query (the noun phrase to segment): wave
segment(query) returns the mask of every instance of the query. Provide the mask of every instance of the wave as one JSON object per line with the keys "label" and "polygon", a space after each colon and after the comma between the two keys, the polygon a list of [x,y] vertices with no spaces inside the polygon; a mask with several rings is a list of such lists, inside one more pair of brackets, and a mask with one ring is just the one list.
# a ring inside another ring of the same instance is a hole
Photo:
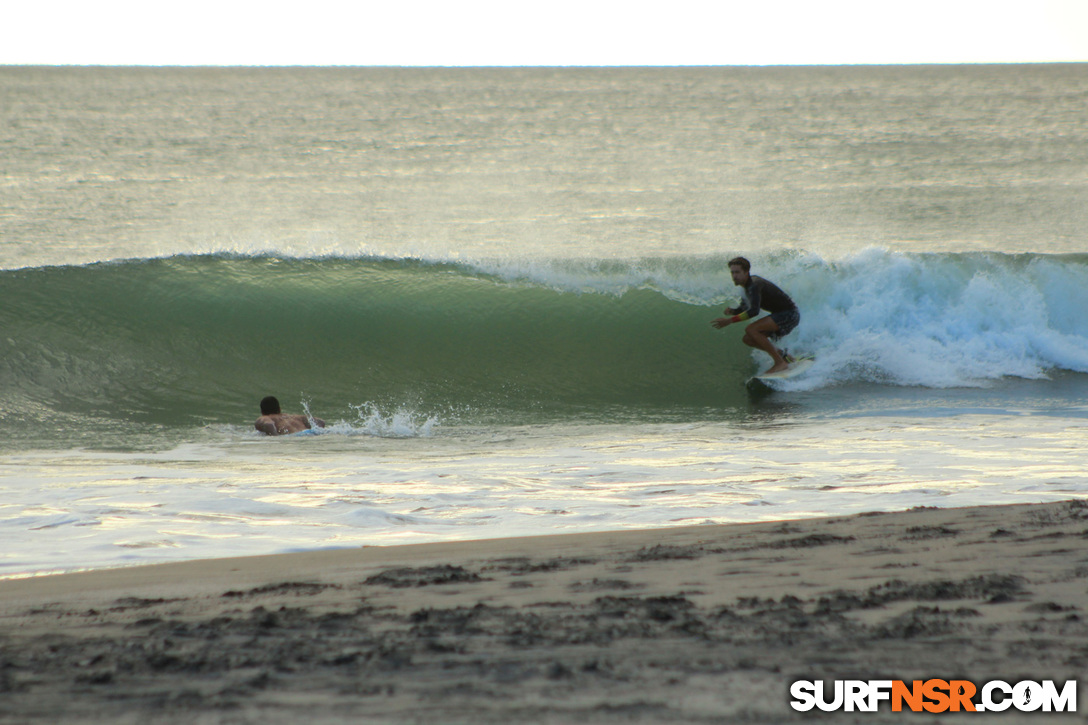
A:
{"label": "wave", "polygon": [[[765,361],[740,344],[738,327],[715,332],[708,322],[736,298],[724,257],[617,260],[458,261],[417,259],[203,255],[0,271],[2,423],[86,417],[171,426],[252,419],[261,396],[275,393],[286,403],[306,400],[318,416],[355,407],[415,411],[425,419],[531,421],[542,415],[601,417],[615,411],[735,409],[749,404],[743,383]],[[802,307],[802,324],[787,340],[792,349],[817,355],[812,374],[786,385],[796,389],[828,388],[861,382],[932,388],[978,386],[1005,377],[1041,379],[1056,371],[1088,371],[1088,255],[908,254],[874,249],[831,261],[800,252],[755,259],[756,271],[784,286]]]}

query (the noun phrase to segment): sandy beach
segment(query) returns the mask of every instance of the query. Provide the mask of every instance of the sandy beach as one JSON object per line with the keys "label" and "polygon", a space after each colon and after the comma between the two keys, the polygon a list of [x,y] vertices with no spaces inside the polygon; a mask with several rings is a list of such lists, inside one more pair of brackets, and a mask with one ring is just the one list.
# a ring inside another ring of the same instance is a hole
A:
{"label": "sandy beach", "polygon": [[696,527],[341,550],[134,567],[0,582],[0,723],[541,723],[866,722],[926,722],[958,716],[974,722],[1085,722],[1079,713],[930,714],[892,712],[887,702],[876,712],[796,712],[790,705],[790,684],[798,680],[860,679],[1005,681],[1082,680],[1088,663],[1088,504],[1077,502],[913,511],[755,524]]}

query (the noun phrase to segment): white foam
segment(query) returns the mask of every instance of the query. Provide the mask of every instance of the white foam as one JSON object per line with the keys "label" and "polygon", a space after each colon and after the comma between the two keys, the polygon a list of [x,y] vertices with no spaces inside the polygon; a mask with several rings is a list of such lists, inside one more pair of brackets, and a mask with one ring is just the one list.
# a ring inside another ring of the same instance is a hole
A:
{"label": "white foam", "polygon": [[[308,433],[313,435],[368,436],[387,438],[404,438],[431,437],[440,422],[438,415],[429,415],[401,406],[389,411],[372,402],[359,405],[351,405],[359,417],[355,420],[328,422],[325,428],[313,427]],[[308,404],[304,402],[303,406],[309,416]]]}
{"label": "white foam", "polygon": [[808,389],[854,379],[938,388],[984,385],[1001,377],[1041,378],[1054,369],[1088,372],[1088,320],[1074,312],[1078,305],[1088,305],[1088,265],[1041,258],[1026,266],[1018,258],[995,255],[905,255],[872,248],[823,267],[795,262],[782,268],[780,283],[794,295],[802,309],[802,323],[789,339],[790,347],[817,355],[817,364],[804,379],[789,382],[793,389]]}
{"label": "white foam", "polygon": [[505,430],[501,441],[493,432],[454,431],[428,438],[343,437],[255,439],[239,431],[156,454],[72,451],[21,454],[3,462],[0,576],[55,570],[327,548],[772,519],[908,508],[1054,500],[1088,494],[1080,446],[1088,421],[1082,418],[1033,417],[1028,425],[1021,416],[988,413],[929,417],[923,426],[901,416],[846,416],[808,424],[740,429],[724,423],[622,426],[557,425]]}

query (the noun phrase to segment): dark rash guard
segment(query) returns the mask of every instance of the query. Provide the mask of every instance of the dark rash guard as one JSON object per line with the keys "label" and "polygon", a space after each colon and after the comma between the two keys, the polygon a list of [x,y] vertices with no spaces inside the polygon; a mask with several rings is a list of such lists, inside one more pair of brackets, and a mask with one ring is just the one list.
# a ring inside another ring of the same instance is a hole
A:
{"label": "dark rash guard", "polygon": [[743,320],[755,317],[761,310],[765,310],[771,314],[791,310],[796,310],[797,306],[787,294],[774,284],[760,277],[753,275],[743,291],[744,298],[739,307],[733,309],[733,314]]}

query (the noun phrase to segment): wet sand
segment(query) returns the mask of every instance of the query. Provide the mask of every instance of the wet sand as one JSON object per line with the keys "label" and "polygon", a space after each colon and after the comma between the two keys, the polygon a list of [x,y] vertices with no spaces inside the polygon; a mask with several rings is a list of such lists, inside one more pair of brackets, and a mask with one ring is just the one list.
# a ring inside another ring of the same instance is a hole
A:
{"label": "wet sand", "polygon": [[[0,723],[509,723],[934,722],[939,716],[908,713],[799,713],[790,708],[789,684],[798,679],[851,679],[1084,680],[1088,657],[1088,503],[1075,501],[1041,505],[935,509],[768,523],[370,548],[192,562],[0,581]],[[976,722],[1085,722],[1081,715],[1006,712],[1002,715],[946,714]]]}

